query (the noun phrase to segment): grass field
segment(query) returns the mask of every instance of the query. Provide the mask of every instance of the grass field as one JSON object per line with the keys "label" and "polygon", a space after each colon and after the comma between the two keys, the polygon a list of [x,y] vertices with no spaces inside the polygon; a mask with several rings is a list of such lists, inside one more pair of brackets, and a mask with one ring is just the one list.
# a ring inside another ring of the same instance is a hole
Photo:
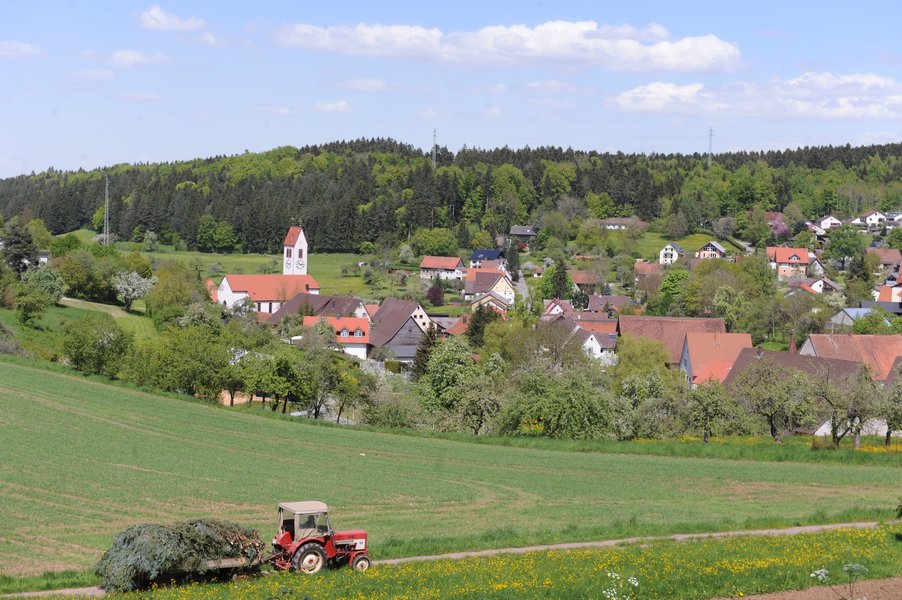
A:
{"label": "grass field", "polygon": [[[675,240],[667,239],[660,233],[646,231],[638,241],[637,246],[637,250],[643,258],[649,259],[652,258],[657,259],[660,251],[667,243],[674,242],[681,246],[686,252],[689,257],[706,243],[713,240],[717,241],[715,237],[709,234],[699,233],[689,235]],[[718,241],[729,252],[740,254],[743,252],[730,243],[724,240]]]}
{"label": "grass field", "polygon": [[119,306],[105,304],[70,298],[63,298],[60,303],[66,306],[86,311],[92,311],[103,312],[112,316],[115,320],[124,330],[129,331],[134,335],[137,342],[157,337],[158,333],[153,324],[152,320],[142,315],[131,313],[127,313]]}
{"label": "grass field", "polygon": [[[729,529],[890,516],[902,485],[902,470],[899,466],[705,459],[565,451],[488,445],[288,422],[113,386],[24,360],[3,358],[0,366],[0,574],[27,575],[49,570],[80,569],[91,565],[119,530],[131,524],[197,517],[219,517],[259,528],[265,539],[271,532],[275,504],[285,500],[320,499],[334,506],[335,526],[368,528],[375,558],[471,549],[676,532]],[[35,552],[35,538],[54,553]]]}
{"label": "grass field", "polygon": [[69,306],[53,305],[31,326],[22,326],[18,321],[15,311],[0,308],[0,318],[14,333],[15,337],[28,353],[37,358],[45,360],[55,360],[61,352],[65,325],[70,321],[77,320],[90,315],[88,310]]}
{"label": "grass field", "polygon": [[[807,588],[818,584],[809,574],[824,567],[841,582],[842,564],[855,562],[867,566],[870,577],[878,578],[902,574],[902,528],[897,526],[868,530],[845,530],[788,537],[747,536],[728,540],[714,539],[686,542],[662,542],[611,549],[592,549],[500,555],[494,557],[374,566],[364,574],[342,569],[311,578],[288,573],[227,584],[194,584],[131,595],[159,600],[247,598],[365,598],[369,599],[402,598],[444,599],[449,598],[634,598],[668,600],[696,600],[718,597],[736,598],[762,592]],[[606,597],[607,589],[622,592]]]}

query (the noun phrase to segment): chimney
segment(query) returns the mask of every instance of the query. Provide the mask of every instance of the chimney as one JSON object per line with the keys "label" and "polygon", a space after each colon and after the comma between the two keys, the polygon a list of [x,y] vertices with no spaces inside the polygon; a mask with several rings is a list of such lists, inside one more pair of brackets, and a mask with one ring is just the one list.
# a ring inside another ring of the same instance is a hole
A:
{"label": "chimney", "polygon": [[798,352],[795,336],[794,332],[791,333],[789,345],[788,349],[788,353],[797,354]]}
{"label": "chimney", "polygon": [[763,350],[759,348],[756,351],[756,357],[759,361],[763,356]]}

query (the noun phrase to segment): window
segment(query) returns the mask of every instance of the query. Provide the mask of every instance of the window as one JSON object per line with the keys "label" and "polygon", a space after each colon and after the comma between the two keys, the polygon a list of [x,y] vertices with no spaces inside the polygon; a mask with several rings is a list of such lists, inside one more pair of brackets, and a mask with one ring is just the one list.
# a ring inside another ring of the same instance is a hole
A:
{"label": "window", "polygon": [[355,332],[354,336],[359,338],[360,337],[364,337],[364,333],[362,330],[358,329]]}
{"label": "window", "polygon": [[349,331],[346,329],[342,329],[340,333],[340,337],[349,337]]}
{"label": "window", "polygon": [[298,251],[298,258],[303,258],[303,249],[299,248]]}
{"label": "window", "polygon": [[292,256],[292,247],[291,249],[290,247],[285,249],[286,255],[285,253],[286,258],[291,258]]}

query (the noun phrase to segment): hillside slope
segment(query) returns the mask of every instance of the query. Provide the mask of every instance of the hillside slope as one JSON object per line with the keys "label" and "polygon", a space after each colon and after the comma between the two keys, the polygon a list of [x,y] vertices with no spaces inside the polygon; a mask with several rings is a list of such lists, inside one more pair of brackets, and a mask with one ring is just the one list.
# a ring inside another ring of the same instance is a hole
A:
{"label": "hillside slope", "polygon": [[894,506],[902,480],[899,468],[586,454],[481,445],[285,422],[130,390],[40,368],[37,364],[1,359],[0,374],[0,574],[31,574],[50,569],[89,567],[118,531],[130,524],[205,516],[229,519],[259,528],[265,540],[273,532],[273,509],[280,500],[320,499],[332,505],[335,527],[362,527],[370,530],[374,558],[505,545],[610,537],[623,534],[722,529],[767,523],[784,524],[868,514]]}

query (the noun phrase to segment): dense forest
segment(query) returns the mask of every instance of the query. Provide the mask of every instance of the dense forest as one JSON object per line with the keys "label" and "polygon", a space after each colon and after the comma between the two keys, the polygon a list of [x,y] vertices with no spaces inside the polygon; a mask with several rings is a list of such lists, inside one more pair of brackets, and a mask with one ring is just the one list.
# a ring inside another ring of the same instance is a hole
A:
{"label": "dense forest", "polygon": [[569,218],[637,215],[646,221],[678,216],[692,229],[750,209],[783,210],[791,203],[807,218],[830,213],[843,218],[869,208],[902,209],[902,144],[856,147],[820,147],[783,151],[717,154],[710,165],[704,155],[596,153],[551,147],[487,150],[462,148],[456,155],[445,148],[438,149],[434,168],[431,154],[389,139],[360,140],[297,148],[283,147],[264,152],[159,164],[120,165],[89,171],[68,172],[55,170],[0,180],[0,212],[7,219],[24,212],[43,220],[53,234],[94,226],[103,221],[104,175],[110,176],[110,224],[119,239],[131,239],[153,230],[165,242],[178,241],[193,249],[199,246],[198,229],[203,215],[230,226],[243,252],[273,252],[279,250],[287,223],[303,223],[313,251],[349,251],[366,241],[397,241],[421,227],[457,227],[461,221],[491,234],[505,232],[511,224],[540,224],[547,211],[558,210]]}

